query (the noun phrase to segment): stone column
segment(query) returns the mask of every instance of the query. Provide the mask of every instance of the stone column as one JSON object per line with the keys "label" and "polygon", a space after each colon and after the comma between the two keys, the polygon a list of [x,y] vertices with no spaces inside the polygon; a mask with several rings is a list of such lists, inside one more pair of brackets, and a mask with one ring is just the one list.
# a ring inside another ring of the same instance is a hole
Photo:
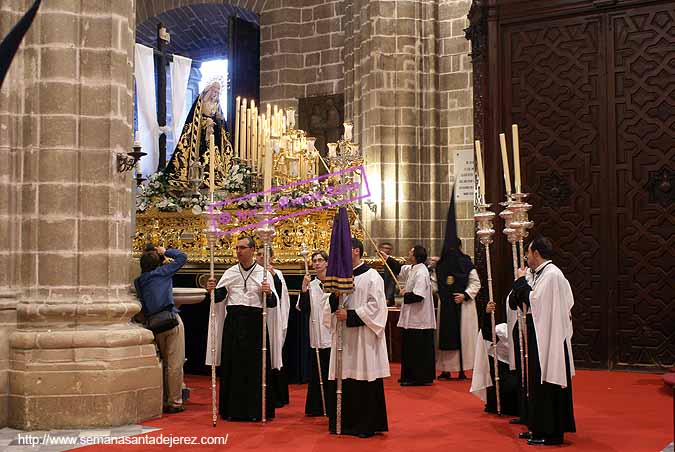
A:
{"label": "stone column", "polygon": [[[16,76],[24,83],[5,85],[9,97],[20,99],[24,110],[19,113],[20,135],[10,141],[10,151],[17,155],[11,166],[18,189],[17,214],[20,218],[18,259],[13,262],[21,292],[16,310],[18,328],[9,339],[9,398],[8,423],[11,427],[32,430],[37,429],[112,426],[133,423],[162,414],[162,375],[150,332],[128,322],[140,308],[128,289],[130,249],[129,173],[117,174],[114,154],[129,151],[131,143],[134,0],[94,1],[45,1],[15,63],[25,70]],[[28,1],[9,2],[13,11],[24,11]]]}
{"label": "stone column", "polygon": [[[23,48],[19,48],[19,53],[4,82],[5,89],[0,90],[0,428],[6,427],[8,418],[9,368],[9,337],[16,327],[16,306],[18,302],[20,283],[20,237],[20,188],[16,182],[20,180],[21,156],[18,147],[22,140],[19,116],[21,112],[21,100],[17,93],[22,89],[24,72],[23,59]],[[0,4],[0,36],[5,36],[20,18],[19,6],[25,2],[3,0]],[[9,86],[15,87],[10,92]]]}
{"label": "stone column", "polygon": [[345,77],[347,116],[354,119],[357,140],[362,144],[367,163],[367,174],[371,184],[372,200],[379,204],[376,216],[365,209],[364,216],[375,241],[386,240],[394,242],[397,253],[404,254],[404,250],[417,243],[425,243],[432,253],[440,247],[450,190],[449,179],[449,161],[447,149],[441,146],[438,79],[437,1],[375,1],[353,0],[345,6]]}

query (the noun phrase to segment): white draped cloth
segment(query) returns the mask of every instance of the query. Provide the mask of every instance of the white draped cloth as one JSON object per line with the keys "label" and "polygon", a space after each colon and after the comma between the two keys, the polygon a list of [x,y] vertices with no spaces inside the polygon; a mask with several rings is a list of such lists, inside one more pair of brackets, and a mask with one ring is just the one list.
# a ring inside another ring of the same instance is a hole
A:
{"label": "white draped cloth", "polygon": [[[323,321],[323,309],[324,303],[328,304],[330,293],[324,293],[321,287],[321,280],[315,279],[310,282],[308,291],[310,302],[310,316],[309,329],[310,347],[323,349],[331,347],[332,339],[332,332],[330,326],[325,325]],[[296,304],[296,309],[300,311],[299,301],[300,295]]]}
{"label": "white draped cloth", "polygon": [[[215,346],[216,366],[220,365],[223,326],[227,314],[226,310],[227,306],[241,305],[261,308],[261,287],[264,273],[262,266],[255,264],[249,271],[245,271],[237,264],[227,269],[217,284],[217,288],[225,287],[228,295],[224,301],[216,304],[216,342]],[[283,346],[283,335],[279,297],[277,296],[277,307],[267,308],[267,328],[270,344],[270,355],[272,368],[277,370],[282,368],[281,354]],[[211,324],[209,320],[209,327],[207,339],[206,365],[212,365],[212,335]],[[267,271],[267,277],[273,293],[277,295],[274,287],[272,275]],[[248,277],[244,284],[244,275]]]}
{"label": "white draped cloth", "polygon": [[437,354],[436,369],[447,372],[456,372],[462,370],[471,370],[473,366],[476,342],[475,340],[478,329],[478,319],[475,299],[481,287],[480,279],[477,272],[474,268],[469,274],[468,288],[464,291],[469,295],[470,299],[461,303],[461,323],[460,328],[463,369],[460,369],[459,350],[440,350],[437,345]]}
{"label": "white draped cloth", "polygon": [[136,43],[135,49],[134,73],[136,84],[136,91],[138,118],[138,128],[139,140],[142,146],[142,151],[148,153],[140,159],[142,175],[147,176],[157,171],[159,160],[159,128],[157,120],[155,77],[154,52],[152,48]]}
{"label": "white draped cloth", "polygon": [[[390,376],[390,370],[386,343],[385,330],[388,313],[385,296],[383,279],[377,271],[372,268],[354,278],[355,289],[353,293],[345,296],[345,309],[354,310],[365,325],[360,327],[347,327],[343,321],[342,329],[342,378],[371,382],[377,379]],[[337,322],[334,314],[331,314],[329,301],[325,300],[323,305],[324,323],[331,326],[333,332],[332,347],[330,359],[329,380],[336,380],[336,367],[337,337],[336,330]]]}
{"label": "white draped cloth", "polygon": [[[472,382],[470,392],[486,403],[487,397],[487,388],[492,387],[493,383],[490,373],[489,362],[488,356],[494,356],[491,341],[487,341],[483,338],[482,331],[479,330],[476,340],[475,355],[473,367]],[[506,322],[496,325],[496,334],[498,339],[497,346],[497,354],[499,361],[509,364],[509,340]]]}
{"label": "white draped cloth", "polygon": [[571,316],[571,310],[574,304],[573,295],[570,285],[560,269],[551,262],[547,261],[541,264],[535,271],[535,275],[532,279],[530,298],[531,309],[536,335],[538,352],[541,370],[541,383],[547,382],[566,388],[568,384],[563,343],[565,343],[569,355],[570,375],[574,377],[575,371],[571,343],[573,328]]}
{"label": "white draped cloth", "polygon": [[406,273],[405,292],[411,292],[424,298],[422,302],[408,304],[404,303],[401,308],[399,319],[397,326],[406,329],[436,329],[436,318],[434,308],[431,281],[428,269],[424,264],[416,264],[402,266],[401,273]]}
{"label": "white draped cloth", "polygon": [[173,54],[173,62],[170,62],[171,86],[172,127],[171,127],[174,144],[180,139],[183,126],[187,116],[186,104],[187,90],[191,67],[192,59]]}
{"label": "white draped cloth", "polygon": [[[274,271],[281,281],[281,292],[277,306],[279,309],[279,313],[278,318],[280,323],[279,327],[281,328],[281,345],[283,348],[283,345],[286,340],[286,333],[288,330],[288,317],[291,311],[291,299],[288,293],[288,287],[286,284],[286,280],[283,273],[275,268]],[[268,319],[274,321],[278,320],[276,318],[269,317]]]}

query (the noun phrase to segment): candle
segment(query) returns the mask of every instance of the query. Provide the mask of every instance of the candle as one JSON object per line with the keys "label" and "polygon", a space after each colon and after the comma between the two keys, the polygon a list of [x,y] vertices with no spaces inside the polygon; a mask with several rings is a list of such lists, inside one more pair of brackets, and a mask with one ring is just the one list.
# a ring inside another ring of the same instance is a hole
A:
{"label": "candle", "polygon": [[235,110],[236,114],[235,119],[235,132],[234,141],[235,145],[234,154],[235,157],[239,157],[239,145],[240,123],[241,113],[240,109],[241,105],[241,98],[237,95],[235,102]]}
{"label": "candle", "polygon": [[212,132],[209,136],[209,189],[212,194],[215,188],[215,140],[214,135]]}
{"label": "candle", "polygon": [[252,158],[251,136],[252,132],[252,126],[251,119],[252,110],[250,106],[246,112],[246,152],[246,160],[250,162]]}
{"label": "candle", "polygon": [[255,167],[256,171],[260,164],[261,137],[262,127],[261,128],[262,117],[256,115],[255,143],[255,164],[254,169]]}
{"label": "candle", "polygon": [[286,118],[288,129],[292,129],[291,130],[295,128],[295,110],[292,108],[287,108],[286,111]]}
{"label": "candle", "polygon": [[476,150],[477,166],[479,178],[479,183],[481,200],[484,204],[485,200],[485,179],[483,163],[481,145],[479,140],[476,140],[475,143]]}
{"label": "candle", "polygon": [[513,142],[514,164],[514,169],[515,187],[516,193],[521,193],[521,178],[520,163],[519,148],[518,125],[513,123],[512,128]]}
{"label": "candle", "polygon": [[270,193],[272,178],[272,149],[268,146],[265,153],[264,179],[264,196],[265,202],[269,202],[270,198]]}
{"label": "candle", "polygon": [[504,172],[504,176],[507,196],[511,196],[511,188],[509,166],[505,134],[499,134],[500,139],[500,143]]}
{"label": "candle", "polygon": [[242,99],[241,107],[240,111],[241,111],[240,123],[239,138],[240,138],[239,153],[241,159],[245,164],[246,157],[246,119],[247,101],[246,99]]}
{"label": "candle", "polygon": [[328,154],[330,158],[336,157],[336,153],[337,143],[328,143],[327,145],[329,149],[329,153]]}
{"label": "candle", "polygon": [[352,138],[353,123],[347,122],[345,123],[344,124],[344,140],[350,142],[351,142]]}
{"label": "candle", "polygon": [[[271,121],[271,104],[268,103],[267,105],[266,114],[266,119],[267,121]],[[270,124],[267,124],[268,129],[270,126]]]}

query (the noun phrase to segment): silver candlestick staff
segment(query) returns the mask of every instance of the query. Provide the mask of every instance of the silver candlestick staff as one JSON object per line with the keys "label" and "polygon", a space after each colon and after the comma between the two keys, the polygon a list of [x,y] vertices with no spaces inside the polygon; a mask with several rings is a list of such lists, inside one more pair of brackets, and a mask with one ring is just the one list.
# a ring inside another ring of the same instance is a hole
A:
{"label": "silver candlestick staff", "polygon": [[[256,230],[258,236],[264,245],[264,256],[263,283],[268,282],[267,273],[267,269],[270,264],[270,250],[273,238],[275,234],[275,230],[271,223],[266,223],[275,216],[273,210],[266,210],[256,215],[261,224]],[[266,421],[266,389],[267,383],[266,379],[267,337],[267,312],[266,295],[263,291],[261,295],[262,317],[262,338],[261,349],[262,353],[261,372],[261,389],[262,393],[261,398],[261,409],[262,413],[261,418],[263,425]]]}
{"label": "silver candlestick staff", "polygon": [[[513,211],[510,228],[514,230],[512,246],[517,248],[516,243],[519,245],[520,251],[518,266],[521,268],[525,267],[525,253],[524,240],[529,234],[529,230],[533,227],[534,223],[529,221],[527,212],[533,207],[524,201],[528,194],[522,193],[512,193],[512,200],[508,205],[508,210]],[[524,355],[525,367],[523,368],[527,377],[525,380],[526,394],[529,398],[529,352],[527,318],[528,308],[525,304],[522,308],[522,331],[524,346]],[[516,263],[514,255],[514,264]]]}
{"label": "silver candlestick staff", "polygon": [[[516,232],[512,227],[513,212],[509,208],[511,201],[510,195],[507,195],[507,200],[500,204],[506,208],[498,215],[505,221],[505,227],[502,232],[507,236],[507,241],[511,244],[512,252],[514,282],[517,278],[517,269],[519,268],[518,261],[518,238]],[[519,307],[516,312],[518,323],[519,354],[521,366],[521,384],[522,394],[526,393],[525,357],[524,338],[523,322],[526,320],[523,316]]]}
{"label": "silver candlestick staff", "polygon": [[[489,210],[490,204],[479,204],[478,211],[474,215],[474,219],[477,224],[477,235],[480,242],[484,245],[486,254],[489,303],[493,303],[493,290],[491,268],[490,246],[493,242],[493,237],[495,233],[493,226],[493,221],[495,214]],[[501,415],[500,384],[499,369],[498,362],[495,314],[493,309],[491,313],[492,343],[494,362],[495,384],[497,413]]]}

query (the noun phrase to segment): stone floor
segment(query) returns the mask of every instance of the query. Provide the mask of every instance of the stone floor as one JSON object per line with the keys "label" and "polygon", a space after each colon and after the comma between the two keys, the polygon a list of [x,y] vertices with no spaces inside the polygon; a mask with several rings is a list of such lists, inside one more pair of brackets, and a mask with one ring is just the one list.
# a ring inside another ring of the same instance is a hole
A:
{"label": "stone floor", "polygon": [[72,430],[58,430],[26,432],[9,428],[0,429],[0,452],[60,452],[93,444],[93,437],[112,438],[117,438],[145,434],[160,429],[139,425],[129,425],[110,429]]}

